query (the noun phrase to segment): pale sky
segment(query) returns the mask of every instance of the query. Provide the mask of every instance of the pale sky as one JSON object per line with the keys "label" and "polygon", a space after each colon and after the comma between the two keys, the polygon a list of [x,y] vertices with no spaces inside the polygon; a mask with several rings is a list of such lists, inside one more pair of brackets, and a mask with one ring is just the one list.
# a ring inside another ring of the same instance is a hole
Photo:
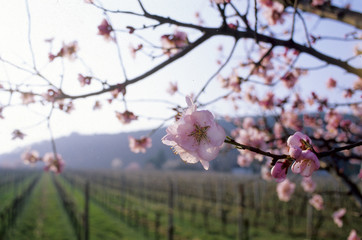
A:
{"label": "pale sky", "polygon": [[[78,73],[91,74],[79,60],[70,61],[66,59],[62,62],[58,59],[50,64],[48,60],[49,46],[44,40],[54,38],[52,53],[56,53],[64,42],[78,41],[79,49],[78,56],[90,66],[94,75],[113,83],[122,82],[123,76],[114,43],[104,41],[103,37],[97,35],[97,27],[104,17],[101,11],[92,6],[86,4],[81,0],[29,0],[29,7],[31,15],[31,38],[37,68],[57,86],[60,82],[60,76],[64,69],[64,77],[63,90],[69,94],[77,94],[99,89],[99,85],[95,84],[81,88],[77,79]],[[180,91],[184,94],[197,93],[218,67],[216,63],[219,54],[217,48],[220,43],[224,43],[224,54],[229,53],[233,39],[218,37],[209,41],[183,58],[143,81],[127,88],[128,109],[137,115],[158,118],[169,118],[173,113],[170,109],[173,105],[146,101],[135,102],[131,100],[164,99],[185,106],[184,96],[178,95],[171,97],[165,92],[169,82],[178,82]],[[103,109],[99,111],[91,110],[96,98],[89,98],[75,101],[75,111],[70,114],[58,111],[53,112],[51,124],[55,137],[65,136],[73,132],[84,134],[105,133],[114,133],[157,127],[162,121],[151,121],[140,116],[140,121],[123,126],[115,116],[115,111],[124,112],[124,105],[120,102],[106,104],[106,99],[110,98],[110,93],[97,97],[103,104]],[[51,109],[34,103],[28,107],[18,106],[5,109],[3,113],[5,119],[0,120],[0,153],[7,152],[19,146],[29,145],[33,142],[49,139],[46,122],[41,122]],[[32,59],[28,42],[28,19],[25,0],[6,1],[0,0],[0,27],[2,34],[0,41],[0,57],[29,69],[32,65]],[[209,26],[217,26],[218,22],[217,13],[208,7],[210,3],[206,0],[193,1],[165,0],[146,0],[144,4],[149,11],[164,16],[168,15],[187,22],[197,23],[194,12],[199,11]],[[138,43],[130,34],[117,35],[121,48],[121,52],[128,76],[135,76],[153,67],[158,60],[152,61],[139,54],[135,61],[127,50],[131,41],[135,47]],[[357,78],[331,66],[318,73],[312,72],[302,80],[306,83],[295,88],[303,94],[308,95],[312,89],[324,89],[328,77],[344,78],[346,86]],[[0,81],[4,86],[9,81],[13,84],[42,83],[37,78],[0,61]],[[230,105],[222,101],[207,108],[216,115],[227,114],[231,116],[256,114],[255,108],[244,105],[236,113]],[[350,56],[355,43],[339,42],[338,49],[326,42],[321,44],[323,51],[334,56]],[[139,18],[120,16],[111,16],[112,23],[119,28],[130,25],[141,26]],[[220,89],[220,83],[215,79],[208,89],[208,94],[200,98],[201,101],[206,101],[227,92]],[[332,30],[329,24],[320,24],[315,29],[329,36],[347,31],[337,24]],[[117,8],[121,7],[125,10],[138,10],[136,1],[128,0],[118,4]],[[23,140],[11,140],[11,134],[14,129],[19,129],[27,135]],[[0,91],[0,104],[7,105],[10,95]],[[221,73],[225,76],[229,74],[234,63],[238,62],[237,58]],[[149,32],[149,39],[155,43],[159,40],[160,35]],[[104,6],[114,7],[120,1],[103,1]],[[162,27],[163,34],[172,34],[175,28]],[[342,93],[324,91],[325,96],[336,96]],[[189,35],[190,41],[198,37],[198,32],[191,32]],[[351,1],[357,9],[362,10],[361,2]],[[244,56],[243,47],[234,55]],[[20,104],[15,95],[11,103]],[[307,58],[303,61],[310,63],[315,61]],[[316,21],[311,16],[308,21]],[[260,88],[261,94],[267,90]],[[281,91],[286,91],[279,85]],[[241,0],[234,0],[240,4]]]}

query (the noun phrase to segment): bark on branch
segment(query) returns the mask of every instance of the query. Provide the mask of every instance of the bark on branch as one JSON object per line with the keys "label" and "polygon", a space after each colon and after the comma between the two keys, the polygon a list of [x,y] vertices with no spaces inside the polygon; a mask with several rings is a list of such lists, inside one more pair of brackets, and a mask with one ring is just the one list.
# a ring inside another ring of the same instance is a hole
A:
{"label": "bark on branch", "polygon": [[[353,26],[357,28],[362,29],[362,14],[358,12],[350,10],[346,8],[340,8],[329,4],[325,4],[322,6],[315,7],[311,5],[311,0],[301,0],[298,4],[299,9],[305,12],[312,13],[321,17],[322,18],[326,18],[342,22]],[[291,0],[273,0],[280,2],[286,7],[293,7],[295,1]]]}

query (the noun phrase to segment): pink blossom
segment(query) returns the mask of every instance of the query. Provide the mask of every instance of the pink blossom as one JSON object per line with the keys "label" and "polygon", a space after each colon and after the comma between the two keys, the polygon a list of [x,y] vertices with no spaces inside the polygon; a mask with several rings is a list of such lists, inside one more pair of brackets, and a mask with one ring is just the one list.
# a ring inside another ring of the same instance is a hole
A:
{"label": "pink blossom", "polygon": [[270,92],[268,92],[265,97],[261,100],[259,101],[259,105],[265,109],[266,110],[270,110],[274,108],[274,93]]}
{"label": "pink blossom", "polygon": [[170,82],[169,87],[167,90],[167,91],[172,97],[178,90],[177,82],[174,83]]}
{"label": "pink blossom", "polygon": [[60,92],[59,94],[58,90],[50,89],[48,89],[46,93],[42,94],[42,95],[46,101],[53,102],[55,101],[58,96],[60,96]]}
{"label": "pink blossom", "polygon": [[176,30],[174,34],[167,35],[163,35],[161,38],[161,43],[164,54],[165,54],[170,57],[181,51],[182,48],[186,47],[189,43],[187,36],[188,35],[184,32],[178,31]]}
{"label": "pink blossom", "polygon": [[301,121],[298,119],[298,115],[295,112],[289,111],[285,112],[283,112],[281,116],[282,124],[286,127],[292,128],[292,129],[296,130],[300,130],[302,125]]}
{"label": "pink blossom", "polygon": [[291,164],[291,163],[289,160],[285,159],[281,160],[278,160],[272,168],[271,171],[271,175],[277,182],[281,182],[285,180],[287,175],[288,169]]}
{"label": "pink blossom", "polygon": [[63,44],[63,46],[58,54],[61,57],[66,57],[70,60],[72,60],[76,58],[76,54],[79,49],[77,41],[75,41],[68,44]]}
{"label": "pink blossom", "polygon": [[239,154],[237,158],[237,164],[242,167],[246,167],[250,166],[251,162],[252,164],[253,159],[251,158],[249,158],[244,155]]}
{"label": "pink blossom", "polygon": [[361,240],[358,236],[356,230],[354,229],[352,229],[349,235],[347,240]]}
{"label": "pink blossom", "polygon": [[262,179],[266,180],[267,181],[271,181],[273,178],[271,174],[270,167],[270,163],[266,162],[268,163],[263,164],[261,167],[261,175]]}
{"label": "pink blossom", "polygon": [[291,169],[294,173],[299,174],[305,177],[307,177],[311,176],[313,172],[319,169],[320,165],[319,161],[317,157],[312,151],[308,150],[303,150],[299,158],[293,164],[291,168]]}
{"label": "pink blossom", "polygon": [[332,89],[336,87],[336,80],[332,79],[334,78],[329,78],[327,82],[327,87],[328,89]]}
{"label": "pink blossom", "polygon": [[214,2],[216,4],[230,3],[231,0],[210,0],[210,2]]}
{"label": "pink blossom", "polygon": [[326,0],[312,0],[312,1],[311,5],[315,7],[324,5],[325,1]]}
{"label": "pink blossom", "polygon": [[109,40],[113,39],[110,34],[113,30],[112,26],[110,25],[106,19],[103,19],[101,23],[98,27],[98,35],[105,36],[103,37],[107,40]]}
{"label": "pink blossom", "polygon": [[270,6],[266,5],[267,6],[264,10],[264,16],[267,20],[269,24],[269,25],[273,25],[277,24],[277,22],[283,23],[284,21],[283,17],[284,7],[281,3],[274,1],[273,0],[273,4],[269,7]]}
{"label": "pink blossom", "polygon": [[27,105],[31,103],[35,103],[34,94],[29,92],[30,93],[23,93],[22,92],[21,97],[23,104]]}
{"label": "pink blossom", "polygon": [[68,44],[63,43],[63,45],[59,52],[55,55],[51,53],[50,52],[48,56],[50,62],[54,60],[55,58],[60,57],[66,57],[70,60],[74,60],[77,56],[77,52],[79,49],[77,41],[74,41]]}
{"label": "pink blossom", "polygon": [[341,228],[343,226],[343,222],[342,219],[346,213],[346,208],[342,208],[336,211],[332,214],[333,220],[336,225]]}
{"label": "pink blossom", "polygon": [[278,198],[282,201],[287,202],[289,201],[291,197],[294,192],[295,188],[295,183],[291,182],[287,179],[286,180],[277,184],[277,188],[276,189],[278,196]]}
{"label": "pink blossom", "polygon": [[122,124],[129,124],[131,121],[136,120],[139,118],[132,112],[126,110],[126,111],[122,113],[117,111],[116,112],[116,116]]}
{"label": "pink blossom", "polygon": [[33,164],[40,160],[39,157],[39,153],[37,151],[33,150],[28,150],[22,154],[21,157],[25,164]]}
{"label": "pink blossom", "polygon": [[312,142],[310,138],[306,135],[300,132],[297,132],[295,133],[287,139],[287,145],[289,148],[289,153],[292,158],[297,159],[301,156],[303,150],[305,150],[309,147],[311,146]]}
{"label": "pink blossom", "polygon": [[273,127],[273,132],[276,138],[279,139],[281,138],[284,130],[283,131],[283,126],[278,122],[276,122]]}
{"label": "pink blossom", "polygon": [[54,172],[58,174],[62,172],[63,171],[65,162],[60,154],[55,154],[51,152],[47,153],[43,156],[43,161],[45,164],[44,170],[46,171],[50,171]]}
{"label": "pink blossom", "polygon": [[362,179],[362,168],[361,168],[359,173],[358,176],[359,179]]}
{"label": "pink blossom", "polygon": [[142,46],[144,45],[140,44],[136,47],[133,47],[132,43],[131,45],[130,43],[129,48],[130,52],[133,59],[137,58],[136,57],[136,53],[144,47]]}
{"label": "pink blossom", "polygon": [[354,83],[353,86],[353,90],[362,90],[362,78],[358,78]]}
{"label": "pink blossom", "polygon": [[98,110],[102,108],[102,104],[97,100],[94,105],[93,108],[93,110]]}
{"label": "pink blossom", "polygon": [[337,129],[340,123],[343,118],[342,115],[333,110],[330,110],[325,116],[325,120],[327,123],[326,129],[330,132],[333,133],[337,133],[338,131]]}
{"label": "pink blossom", "polygon": [[304,177],[301,183],[302,188],[303,186],[304,191],[310,193],[314,192],[315,188],[316,188],[316,184],[315,183],[312,179],[312,177]]}
{"label": "pink blossom", "polygon": [[315,209],[319,211],[323,209],[324,207],[324,202],[322,196],[318,194],[314,194],[312,198],[309,201],[309,202]]}
{"label": "pink blossom", "polygon": [[284,84],[286,88],[287,87],[289,89],[293,88],[297,81],[299,76],[296,71],[291,71],[293,72],[289,72],[284,75],[281,79],[281,80]]}
{"label": "pink blossom", "polygon": [[217,157],[217,156],[226,136],[223,128],[215,122],[214,117],[211,112],[207,111],[208,110],[197,111],[195,105],[190,97],[186,97],[186,101],[189,107],[185,110],[180,119],[166,129],[167,134],[162,139],[163,143],[172,147],[176,153],[180,155],[181,159],[188,163],[196,163],[200,161],[206,171],[209,167],[209,162]]}
{"label": "pink blossom", "polygon": [[78,79],[80,83],[80,84],[82,87],[86,85],[90,85],[92,77],[88,76],[83,76],[82,74],[78,74]]}
{"label": "pink blossom", "polygon": [[141,153],[139,152],[145,153],[147,148],[150,148],[152,145],[152,139],[148,137],[142,137],[139,139],[135,139],[134,137],[130,136],[129,137],[129,146],[131,151],[135,153]]}
{"label": "pink blossom", "polygon": [[16,138],[23,140],[26,135],[22,132],[19,130],[17,129],[13,131],[12,134],[13,135],[12,140],[18,139]]}
{"label": "pink blossom", "polygon": [[259,0],[259,2],[262,6],[267,7],[271,7],[273,4],[273,0]]}
{"label": "pink blossom", "polygon": [[245,129],[250,128],[255,126],[255,122],[253,118],[249,117],[247,117],[243,119],[242,127]]}

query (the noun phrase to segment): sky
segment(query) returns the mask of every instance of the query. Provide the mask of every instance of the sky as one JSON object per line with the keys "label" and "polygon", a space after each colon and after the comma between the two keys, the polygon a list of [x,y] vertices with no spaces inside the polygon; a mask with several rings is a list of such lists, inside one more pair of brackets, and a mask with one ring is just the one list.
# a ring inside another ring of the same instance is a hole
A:
{"label": "sky", "polygon": [[[113,84],[122,81],[123,75],[115,44],[107,41],[97,34],[97,27],[105,17],[100,10],[80,0],[31,0],[28,4],[30,15],[30,38],[37,68],[57,86],[63,77],[63,89],[69,94],[79,94],[98,89],[101,85],[95,84],[82,88],[77,79],[79,73],[97,76]],[[186,107],[184,95],[198,92],[218,67],[216,61],[220,54],[217,49],[222,42],[225,55],[230,51],[233,39],[216,37],[178,61],[170,65],[141,82],[128,87],[126,96],[129,110],[140,116],[140,120],[127,125],[122,125],[115,116],[115,111],[125,111],[124,105],[121,101],[105,104],[111,94],[104,94],[97,97],[103,102],[103,108],[97,112],[92,110],[96,98],[92,97],[75,101],[75,110],[70,114],[54,110],[50,123],[55,138],[76,132],[83,134],[114,133],[154,128],[163,122],[156,119],[172,117],[172,104],[151,100],[165,100]],[[3,110],[4,119],[0,121],[0,154],[42,140],[49,140],[49,133],[45,118],[50,112],[50,107],[37,104],[22,106],[15,93],[11,101],[14,106]],[[27,13],[27,2],[18,0],[12,1],[0,0],[0,27],[2,34],[0,41],[0,57],[31,70],[33,62],[29,44],[29,17]],[[163,0],[144,1],[145,8],[151,12],[189,22],[196,23],[195,12],[200,12],[208,26],[218,26],[217,12],[211,8],[208,0],[193,1]],[[134,60],[128,50],[130,43],[136,46],[139,41],[128,34],[117,35],[127,76],[134,77],[147,70],[165,58],[152,60],[141,54]],[[329,77],[344,78],[346,86],[353,82],[356,78],[335,67],[329,67],[321,71],[311,73],[304,80],[303,86],[297,87],[297,91],[308,95],[312,89],[325,89],[325,83]],[[40,79],[0,61],[0,83],[4,85],[10,82],[14,84],[44,84]],[[229,103],[222,101],[207,108],[217,116],[226,115],[234,116],[251,115],[259,110],[244,104],[236,112]],[[78,59],[71,61],[58,59],[50,64],[48,58],[49,52],[56,53],[64,43],[69,43],[77,40],[79,46]],[[333,25],[328,21],[316,24],[316,18],[309,16],[307,21],[315,31],[329,36],[347,32],[353,29],[337,23]],[[339,41],[337,49],[327,40],[318,45],[323,51],[334,56],[343,57],[350,56],[355,43]],[[121,28],[129,25],[140,26],[145,23],[138,18],[119,15],[110,15],[111,22]],[[201,96],[200,101],[204,102],[228,91],[220,90],[219,81],[214,80],[207,89],[207,94]],[[136,1],[122,1],[122,6],[118,6],[116,1],[102,1],[105,7],[116,8],[139,11]],[[149,30],[148,39],[156,43],[160,40],[160,31],[170,35],[175,28],[166,26],[158,29],[158,35]],[[181,94],[177,94],[171,97],[166,92],[169,82],[178,82]],[[246,56],[241,42],[230,65],[237,64],[240,57]],[[14,129],[19,129],[27,135],[23,140],[11,140],[11,134]],[[5,106],[9,101],[9,94],[0,91],[0,103]],[[320,64],[313,59],[303,57],[302,63],[314,65]],[[190,32],[188,36],[192,41],[200,35],[196,32]],[[362,4],[356,1],[350,1],[355,8],[361,10]],[[332,92],[322,91],[326,97],[341,95]],[[233,69],[229,66],[220,73],[226,76]],[[45,39],[53,39],[52,46],[48,43]],[[242,4],[240,0],[235,0],[235,4]],[[260,89],[260,95],[268,90]],[[303,32],[297,32],[296,35],[302,36]],[[38,89],[46,89],[40,85]],[[321,81],[315,79],[326,79]],[[338,1],[343,3],[348,1]]]}

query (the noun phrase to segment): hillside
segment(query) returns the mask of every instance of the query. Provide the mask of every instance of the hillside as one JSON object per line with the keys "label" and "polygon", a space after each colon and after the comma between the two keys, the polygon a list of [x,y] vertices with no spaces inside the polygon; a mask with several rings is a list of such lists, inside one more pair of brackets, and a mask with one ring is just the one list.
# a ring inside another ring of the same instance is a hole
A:
{"label": "hillside", "polygon": [[[156,167],[172,168],[201,169],[201,165],[196,165],[184,164],[179,157],[172,152],[168,146],[162,144],[161,139],[165,134],[165,127],[155,132],[152,136],[152,148],[148,149],[146,154],[136,154],[130,151],[129,147],[128,136],[140,137],[148,134],[150,131],[142,131],[112,134],[82,135],[74,133],[69,136],[60,138],[55,140],[57,145],[57,150],[64,158],[67,167],[71,168],[94,169],[103,169],[131,167],[131,162],[134,168],[136,162],[141,168]],[[217,170],[230,170],[236,163],[236,150],[225,154],[221,154],[212,164],[211,168]],[[10,153],[0,155],[0,166],[18,166],[23,167],[24,165],[20,159],[21,155],[27,148],[20,148]],[[32,144],[31,148],[36,150],[42,155],[47,152],[51,152],[51,145],[50,140]],[[231,127],[228,123],[224,122],[222,124],[227,130]]]}

